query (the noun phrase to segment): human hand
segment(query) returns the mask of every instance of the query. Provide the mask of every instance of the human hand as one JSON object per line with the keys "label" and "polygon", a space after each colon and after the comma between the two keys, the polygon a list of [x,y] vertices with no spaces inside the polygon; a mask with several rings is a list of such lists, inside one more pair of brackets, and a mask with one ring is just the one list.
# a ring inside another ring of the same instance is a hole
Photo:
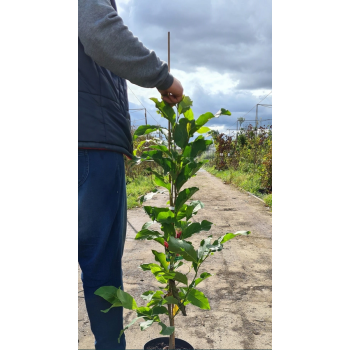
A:
{"label": "human hand", "polygon": [[158,90],[161,94],[163,100],[173,106],[177,103],[181,102],[183,95],[183,88],[179,80],[177,80],[174,76],[174,81],[172,85],[166,90]]}

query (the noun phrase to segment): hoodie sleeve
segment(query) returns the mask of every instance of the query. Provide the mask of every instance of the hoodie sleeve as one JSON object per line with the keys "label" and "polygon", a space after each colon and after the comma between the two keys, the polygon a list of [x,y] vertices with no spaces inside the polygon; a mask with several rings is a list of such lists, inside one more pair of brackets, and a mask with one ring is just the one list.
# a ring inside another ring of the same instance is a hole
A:
{"label": "hoodie sleeve", "polygon": [[151,88],[155,87],[161,90],[166,90],[172,85],[174,78],[168,71],[168,65],[163,61],[158,58],[154,51],[147,49],[133,34],[123,22],[122,18],[118,15],[117,11],[113,8],[109,0],[78,0],[78,35],[80,40],[84,47],[85,53],[89,56],[99,65],[109,70],[115,74],[130,81],[134,84],[147,88]]}

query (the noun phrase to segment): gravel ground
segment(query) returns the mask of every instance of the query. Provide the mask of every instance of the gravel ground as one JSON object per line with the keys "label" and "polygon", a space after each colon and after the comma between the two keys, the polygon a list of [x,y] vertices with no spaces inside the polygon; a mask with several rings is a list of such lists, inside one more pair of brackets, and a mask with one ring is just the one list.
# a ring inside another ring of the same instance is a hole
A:
{"label": "gravel ground", "polygon": [[[203,266],[203,270],[215,275],[200,283],[199,287],[210,300],[211,311],[205,311],[191,305],[187,306],[187,317],[182,316],[176,317],[176,337],[186,340],[196,349],[272,349],[272,213],[263,203],[232,186],[225,184],[219,179],[201,169],[198,175],[190,180],[188,187],[197,186],[201,189],[194,195],[193,199],[202,201],[205,207],[194,217],[194,221],[208,220],[215,223],[210,233],[204,232],[190,238],[196,248],[200,240],[210,234],[215,238],[229,232],[248,229],[252,233],[247,237],[238,237],[226,243],[224,250],[210,257]],[[158,285],[152,274],[138,268],[139,264],[155,262],[150,249],[161,251],[158,243],[151,241],[135,241],[134,237],[149,218],[140,207],[128,211],[128,228],[123,259],[124,285],[125,291],[133,295],[140,306],[146,304],[139,296],[146,290],[156,290]],[[79,349],[94,349],[94,341],[85,307],[79,272],[78,279],[79,316],[78,320],[79,338]],[[155,324],[142,333],[136,323],[130,330],[126,331],[127,349],[141,349],[148,340],[159,337],[160,327]],[[164,206],[168,199],[166,194],[158,193],[146,205]],[[136,313],[125,309],[125,325],[132,320]]]}

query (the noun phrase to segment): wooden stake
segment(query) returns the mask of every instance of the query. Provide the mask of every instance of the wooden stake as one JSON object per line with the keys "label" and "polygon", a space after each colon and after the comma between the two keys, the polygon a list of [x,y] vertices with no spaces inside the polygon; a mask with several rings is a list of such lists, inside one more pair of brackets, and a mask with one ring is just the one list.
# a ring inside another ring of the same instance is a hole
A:
{"label": "wooden stake", "polygon": [[[175,331],[170,335],[169,342],[169,350],[175,349]],[[169,181],[171,185],[170,200],[170,206],[172,207],[174,206],[173,197],[173,191],[174,187],[172,182],[171,175],[169,175]],[[168,122],[168,143],[169,151],[171,148],[171,124],[169,120]],[[168,72],[170,72],[170,32],[168,32]],[[170,322],[170,326],[175,326],[174,322],[173,313],[173,305],[171,305],[170,310],[170,316],[169,318]],[[171,281],[167,282],[170,283],[170,282]]]}

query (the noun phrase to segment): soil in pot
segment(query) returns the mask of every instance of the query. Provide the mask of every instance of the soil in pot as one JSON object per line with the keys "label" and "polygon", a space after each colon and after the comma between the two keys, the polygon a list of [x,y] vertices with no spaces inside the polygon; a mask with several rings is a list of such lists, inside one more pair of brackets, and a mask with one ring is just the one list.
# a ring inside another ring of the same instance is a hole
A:
{"label": "soil in pot", "polygon": [[[169,342],[169,337],[160,337],[162,338],[157,338],[150,341],[145,344],[144,349],[145,350],[168,350]],[[194,350],[194,349],[190,344],[183,340],[176,338],[175,339],[175,346],[176,350]]]}

